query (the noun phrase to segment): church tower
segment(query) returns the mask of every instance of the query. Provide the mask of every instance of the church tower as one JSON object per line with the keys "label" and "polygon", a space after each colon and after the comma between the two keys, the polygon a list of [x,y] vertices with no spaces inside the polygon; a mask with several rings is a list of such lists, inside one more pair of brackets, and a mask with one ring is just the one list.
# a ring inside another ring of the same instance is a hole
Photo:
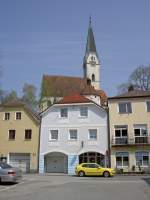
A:
{"label": "church tower", "polygon": [[98,90],[100,89],[100,64],[98,56],[96,49],[95,40],[94,41],[94,36],[91,24],[91,18],[90,16],[89,25],[87,39],[86,50],[83,62],[84,79],[85,77],[91,81],[91,85],[94,86],[95,89]]}

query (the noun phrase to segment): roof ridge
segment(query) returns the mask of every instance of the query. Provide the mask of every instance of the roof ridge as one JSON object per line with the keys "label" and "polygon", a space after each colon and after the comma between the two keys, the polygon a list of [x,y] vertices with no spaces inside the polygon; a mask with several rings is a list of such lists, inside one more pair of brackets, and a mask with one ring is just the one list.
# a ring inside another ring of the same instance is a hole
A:
{"label": "roof ridge", "polygon": [[69,76],[65,75],[50,75],[46,74],[48,75],[44,74],[43,77],[64,77],[62,78],[66,77],[69,78],[73,78],[77,79],[75,78],[83,79],[83,80],[87,78],[78,77],[74,76],[71,76],[67,75]]}

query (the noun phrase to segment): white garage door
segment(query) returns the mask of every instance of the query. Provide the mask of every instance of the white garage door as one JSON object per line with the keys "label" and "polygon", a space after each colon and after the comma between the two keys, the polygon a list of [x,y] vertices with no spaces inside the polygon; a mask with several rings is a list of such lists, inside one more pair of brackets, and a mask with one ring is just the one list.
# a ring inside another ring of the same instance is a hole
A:
{"label": "white garage door", "polygon": [[52,153],[48,155],[47,155],[45,159],[46,165],[45,164],[46,172],[51,173],[67,173],[68,169],[68,157],[66,155],[59,153]]}
{"label": "white garage door", "polygon": [[12,166],[17,167],[18,167],[24,172],[30,172],[30,154],[28,153],[24,154],[26,153],[10,153],[9,156],[9,162]]}

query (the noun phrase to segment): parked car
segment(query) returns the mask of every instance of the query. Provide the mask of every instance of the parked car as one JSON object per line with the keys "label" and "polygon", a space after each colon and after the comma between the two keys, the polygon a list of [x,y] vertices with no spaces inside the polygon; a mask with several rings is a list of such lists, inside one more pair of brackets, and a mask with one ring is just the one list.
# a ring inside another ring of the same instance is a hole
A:
{"label": "parked car", "polygon": [[114,176],[115,174],[115,170],[111,168],[108,168],[102,167],[96,163],[83,163],[78,165],[77,165],[75,169],[76,176],[77,175],[81,177],[84,176],[88,175],[86,176],[102,176],[107,177]]}
{"label": "parked car", "polygon": [[22,176],[22,173],[20,169],[19,168],[15,168],[8,164],[4,162],[0,162],[0,182],[19,182],[17,181],[21,180]]}

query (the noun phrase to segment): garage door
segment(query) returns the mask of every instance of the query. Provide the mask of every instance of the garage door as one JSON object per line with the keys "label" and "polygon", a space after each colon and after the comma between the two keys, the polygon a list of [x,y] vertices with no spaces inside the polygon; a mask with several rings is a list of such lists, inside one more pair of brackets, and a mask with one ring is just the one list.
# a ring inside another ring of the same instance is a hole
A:
{"label": "garage door", "polygon": [[9,162],[12,166],[17,167],[18,167],[24,172],[30,172],[30,154],[28,153],[10,153],[9,156]]}
{"label": "garage door", "polygon": [[48,155],[47,155],[45,159],[46,164],[45,169],[46,167],[46,172],[51,173],[67,173],[68,169],[68,159],[67,155],[59,153],[52,153]]}

